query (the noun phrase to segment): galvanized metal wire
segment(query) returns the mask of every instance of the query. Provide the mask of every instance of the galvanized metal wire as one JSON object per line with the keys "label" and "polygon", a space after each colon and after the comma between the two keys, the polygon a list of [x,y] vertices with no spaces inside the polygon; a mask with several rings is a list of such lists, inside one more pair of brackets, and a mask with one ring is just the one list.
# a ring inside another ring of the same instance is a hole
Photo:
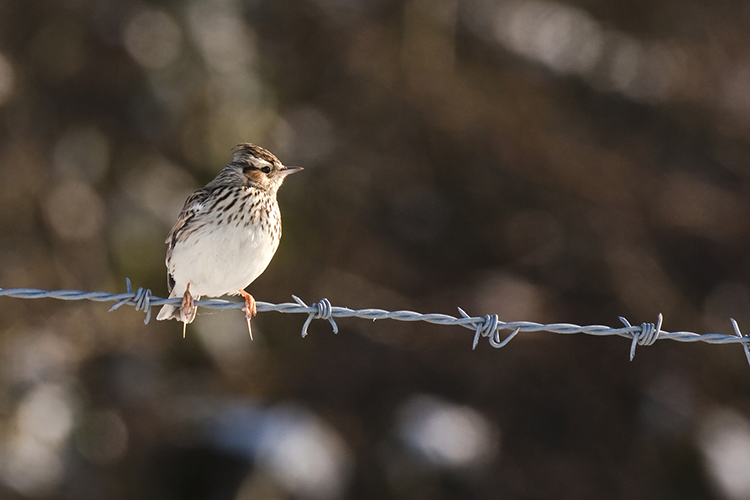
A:
{"label": "galvanized metal wire", "polygon": [[[339,331],[334,318],[345,318],[354,317],[372,320],[421,321],[438,325],[454,325],[474,330],[473,349],[481,338],[487,338],[493,348],[502,348],[520,333],[544,331],[559,334],[583,334],[599,336],[618,336],[631,339],[630,360],[635,356],[636,347],[652,345],[658,340],[667,339],[682,342],[702,342],[710,344],[741,344],[750,365],[750,336],[743,335],[736,320],[730,319],[735,335],[716,333],[701,334],[685,331],[668,332],[662,329],[663,317],[659,314],[656,324],[644,322],[640,325],[632,325],[623,317],[619,318],[625,326],[620,328],[598,325],[581,326],[567,323],[542,324],[526,321],[504,322],[497,315],[471,316],[459,307],[459,317],[439,313],[425,314],[408,310],[390,311],[373,308],[355,310],[345,307],[334,306],[325,298],[309,305],[296,296],[292,296],[295,302],[276,304],[256,301],[257,312],[276,312],[308,315],[302,327],[302,337],[307,336],[309,324],[315,319],[323,319],[329,321],[335,334]],[[24,288],[0,289],[0,296],[28,299],[50,298],[62,300],[89,300],[99,302],[115,302],[110,311],[117,309],[124,305],[132,306],[145,313],[144,323],[149,323],[152,307],[167,304],[177,305],[181,302],[180,298],[166,299],[153,296],[150,290],[141,288],[133,292],[130,280],[126,278],[127,292],[119,294],[111,294],[103,292],[85,292],[73,290],[48,291]],[[203,299],[195,302],[196,306],[211,309],[242,309],[245,302],[236,302],[219,299]],[[510,332],[505,338],[501,338],[501,331]]]}

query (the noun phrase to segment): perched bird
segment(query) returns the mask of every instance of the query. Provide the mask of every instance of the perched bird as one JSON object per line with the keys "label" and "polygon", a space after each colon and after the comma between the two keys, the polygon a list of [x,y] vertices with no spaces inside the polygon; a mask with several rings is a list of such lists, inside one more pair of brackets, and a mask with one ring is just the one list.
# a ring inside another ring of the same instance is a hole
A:
{"label": "perched bird", "polygon": [[184,322],[183,335],[187,324],[194,320],[196,313],[194,302],[202,296],[216,297],[226,294],[242,294],[245,300],[245,313],[249,332],[252,339],[251,319],[256,313],[255,299],[244,289],[265,270],[277,250],[281,236],[281,216],[276,197],[278,191],[287,175],[300,171],[303,167],[286,167],[268,150],[252,144],[240,144],[233,150],[233,160],[222,169],[216,177],[204,187],[194,192],[187,200],[166,240],[168,247],[166,255],[169,297],[182,297],[181,306],[164,305],[157,316],[157,320],[174,319]]}

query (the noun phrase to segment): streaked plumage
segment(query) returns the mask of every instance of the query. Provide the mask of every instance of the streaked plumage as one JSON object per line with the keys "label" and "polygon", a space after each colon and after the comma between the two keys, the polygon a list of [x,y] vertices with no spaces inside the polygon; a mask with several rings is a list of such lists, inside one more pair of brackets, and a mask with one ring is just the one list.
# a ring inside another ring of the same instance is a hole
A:
{"label": "streaked plumage", "polygon": [[203,296],[217,297],[226,294],[241,294],[245,295],[248,326],[255,311],[254,299],[243,290],[266,269],[277,249],[281,236],[281,217],[276,198],[277,192],[287,175],[299,171],[302,167],[285,167],[273,154],[261,147],[250,144],[240,144],[234,151],[233,160],[207,185],[193,193],[187,200],[175,224],[166,240],[168,247],[166,259],[170,297],[184,297],[180,307],[164,305],[157,316],[157,320],[176,319],[186,324],[193,322],[196,312],[192,302]]}

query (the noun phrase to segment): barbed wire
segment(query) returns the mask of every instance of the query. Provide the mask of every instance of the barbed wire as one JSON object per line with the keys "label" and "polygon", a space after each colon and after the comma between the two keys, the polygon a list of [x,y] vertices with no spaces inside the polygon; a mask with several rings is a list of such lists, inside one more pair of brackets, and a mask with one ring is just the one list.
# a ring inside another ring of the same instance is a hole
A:
{"label": "barbed wire", "polygon": [[[644,323],[632,326],[623,316],[618,319],[625,325],[619,329],[601,325],[582,326],[566,323],[541,324],[527,321],[502,322],[497,314],[480,317],[472,317],[459,307],[460,317],[438,313],[424,314],[408,310],[390,311],[372,308],[354,310],[346,307],[333,306],[326,297],[309,305],[293,294],[294,303],[284,303],[276,304],[256,301],[257,312],[276,312],[308,315],[302,327],[302,338],[306,337],[312,320],[321,319],[329,321],[335,334],[339,331],[334,318],[354,317],[376,321],[386,319],[411,322],[420,321],[438,325],[456,325],[475,331],[472,348],[475,349],[480,339],[486,337],[493,348],[502,348],[520,333],[544,331],[559,334],[583,334],[599,336],[618,336],[631,339],[630,360],[634,358],[637,346],[649,346],[662,339],[668,339],[681,342],[702,342],[710,344],[741,344],[750,365],[750,336],[742,334],[738,324],[734,319],[730,319],[735,335],[715,333],[698,334],[686,331],[669,332],[662,329],[663,317],[659,313],[657,323]],[[167,304],[177,305],[181,303],[181,298],[166,299],[153,296],[150,289],[140,288],[133,293],[130,280],[126,279],[127,293],[111,294],[104,292],[85,292],[74,290],[47,291],[27,288],[5,289],[0,288],[0,297],[4,296],[25,299],[52,298],[62,300],[88,300],[98,302],[116,302],[109,310],[114,311],[124,305],[134,306],[136,310],[145,311],[144,325],[151,319],[151,307]],[[211,309],[242,309],[245,302],[236,302],[219,299],[203,299],[194,302],[196,306]],[[503,340],[500,335],[501,330],[510,332]]]}

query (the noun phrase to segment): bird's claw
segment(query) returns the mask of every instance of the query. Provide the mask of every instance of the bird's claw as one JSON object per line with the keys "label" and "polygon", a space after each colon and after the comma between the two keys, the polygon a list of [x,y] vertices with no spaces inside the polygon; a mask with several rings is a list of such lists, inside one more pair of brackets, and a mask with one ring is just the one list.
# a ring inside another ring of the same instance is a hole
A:
{"label": "bird's claw", "polygon": [[183,296],[182,302],[180,306],[180,313],[181,319],[183,323],[183,338],[185,338],[186,329],[186,325],[194,320],[196,313],[196,307],[194,303],[194,300],[189,290],[190,284],[188,283],[186,290]]}
{"label": "bird's claw", "polygon": [[253,339],[251,324],[251,320],[253,316],[257,314],[256,302],[253,296],[243,290],[240,290],[240,294],[244,297],[245,301],[245,307],[242,309],[245,313],[248,329],[251,340]]}

